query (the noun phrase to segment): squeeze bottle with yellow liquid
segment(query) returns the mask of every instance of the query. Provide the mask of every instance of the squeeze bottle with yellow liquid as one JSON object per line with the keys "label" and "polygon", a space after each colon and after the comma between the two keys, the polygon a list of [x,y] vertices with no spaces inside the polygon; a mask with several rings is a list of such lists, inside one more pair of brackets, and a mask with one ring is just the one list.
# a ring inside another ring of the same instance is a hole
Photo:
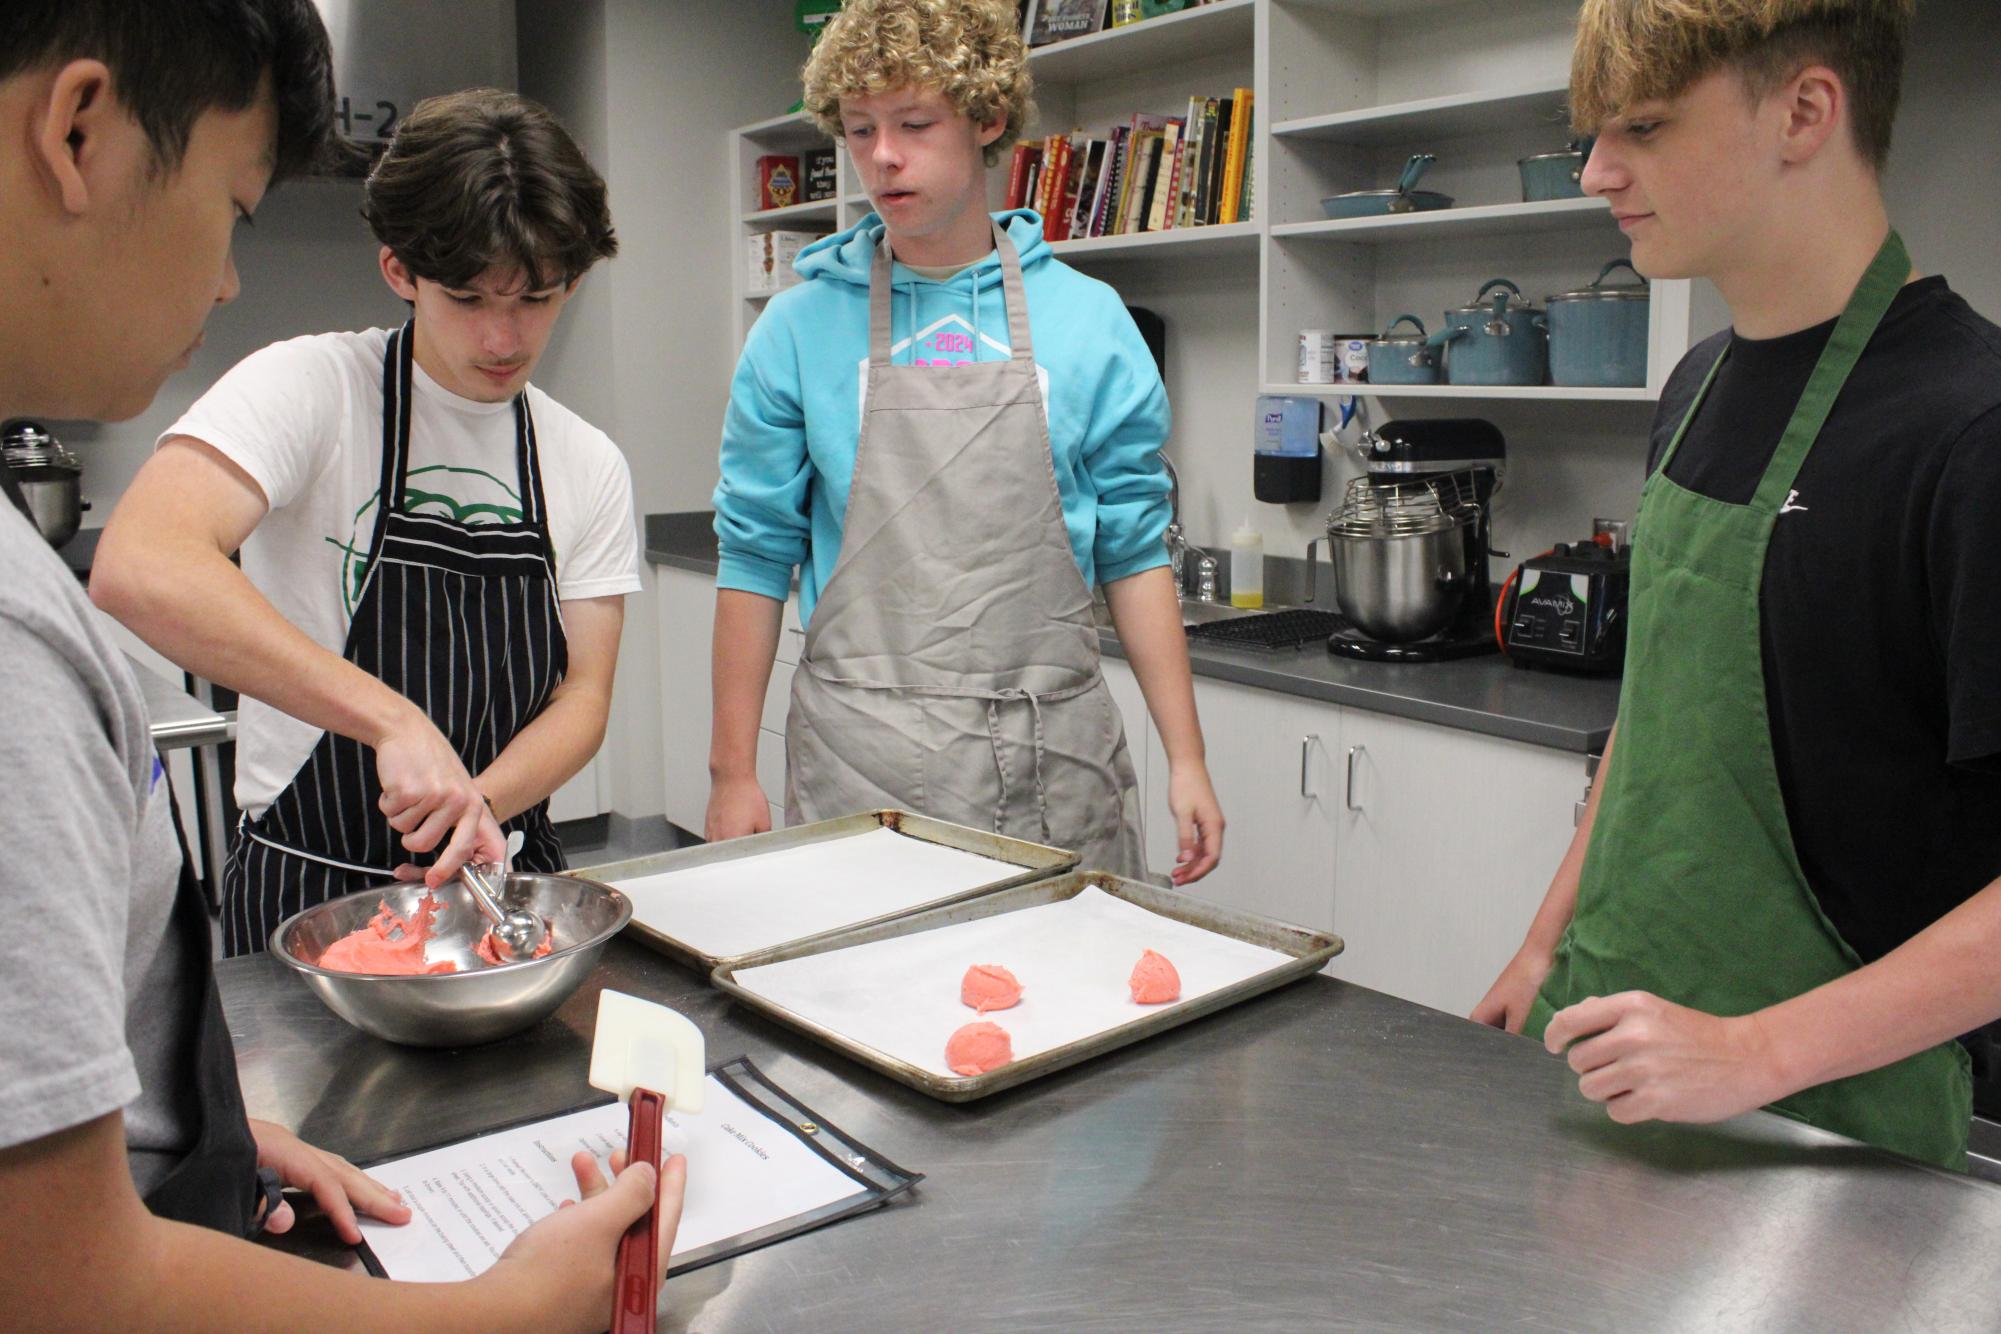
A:
{"label": "squeeze bottle with yellow liquid", "polygon": [[1259,609],[1264,605],[1263,582],[1263,543],[1261,535],[1251,525],[1247,516],[1231,539],[1230,602],[1236,608]]}

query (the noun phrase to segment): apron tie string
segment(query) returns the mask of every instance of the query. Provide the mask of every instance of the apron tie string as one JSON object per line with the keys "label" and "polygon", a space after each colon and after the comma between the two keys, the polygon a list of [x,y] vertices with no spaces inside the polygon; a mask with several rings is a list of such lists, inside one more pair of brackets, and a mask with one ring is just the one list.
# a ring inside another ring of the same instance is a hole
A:
{"label": "apron tie string", "polygon": [[1010,789],[1009,774],[999,730],[999,705],[1004,702],[1026,701],[1030,706],[1034,744],[1033,759],[1033,774],[1036,792],[1040,835],[1045,844],[1052,842],[1044,768],[1046,750],[1044,720],[1039,695],[1017,687],[1011,687],[995,692],[988,700],[988,718],[990,738],[1000,779],[999,803],[995,811],[994,832],[1001,835]]}

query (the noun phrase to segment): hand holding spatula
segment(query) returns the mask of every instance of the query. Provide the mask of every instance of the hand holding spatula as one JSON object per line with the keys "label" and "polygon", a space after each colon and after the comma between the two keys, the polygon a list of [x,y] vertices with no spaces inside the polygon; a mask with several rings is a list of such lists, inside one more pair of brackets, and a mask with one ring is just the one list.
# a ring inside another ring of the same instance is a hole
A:
{"label": "hand holding spatula", "polygon": [[[701,1033],[687,1018],[666,1007],[615,990],[601,992],[589,1078],[591,1086],[615,1094],[630,1105],[627,1164],[645,1161],[660,1169],[664,1114],[669,1103],[683,1115],[701,1111],[705,1082],[705,1045]],[[661,1263],[658,1251],[659,1203],[657,1188],[653,1207],[627,1230],[619,1245],[611,1334],[649,1334],[655,1327]]]}

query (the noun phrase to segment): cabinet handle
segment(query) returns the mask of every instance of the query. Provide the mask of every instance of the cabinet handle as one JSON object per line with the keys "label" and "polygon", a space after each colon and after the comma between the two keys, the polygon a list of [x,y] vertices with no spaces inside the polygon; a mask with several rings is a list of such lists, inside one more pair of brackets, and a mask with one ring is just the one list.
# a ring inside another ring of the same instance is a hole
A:
{"label": "cabinet handle", "polygon": [[1302,738],[1300,768],[1300,795],[1307,800],[1316,800],[1318,795],[1308,790],[1308,779],[1311,747],[1318,739],[1316,734],[1308,734]]}
{"label": "cabinet handle", "polygon": [[1360,812],[1363,808],[1356,800],[1356,766],[1357,758],[1365,753],[1365,746],[1352,746],[1347,749],[1346,758],[1346,785],[1345,806],[1351,812]]}

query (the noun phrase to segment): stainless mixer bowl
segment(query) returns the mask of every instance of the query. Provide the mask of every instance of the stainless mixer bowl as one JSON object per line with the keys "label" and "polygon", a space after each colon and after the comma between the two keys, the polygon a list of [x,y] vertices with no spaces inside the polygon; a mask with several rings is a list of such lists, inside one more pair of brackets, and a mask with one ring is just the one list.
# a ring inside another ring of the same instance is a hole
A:
{"label": "stainless mixer bowl", "polygon": [[406,920],[426,893],[421,883],[393,882],[331,900],[286,919],[271,935],[270,950],[297,971],[326,1007],[359,1029],[392,1042],[422,1047],[458,1047],[494,1041],[524,1030],[556,1011],[592,971],[607,942],[630,921],[633,906],[621,891],[575,875],[519,873],[506,874],[500,886],[503,907],[525,907],[546,917],[555,947],[541,958],[495,966],[479,958],[475,948],[489,926],[468,889],[456,880],[434,891],[441,906],[425,956],[431,961],[450,960],[458,965],[458,973],[393,976],[359,974],[322,969],[315,963],[333,942],[365,926],[383,903]]}
{"label": "stainless mixer bowl", "polygon": [[1342,614],[1370,639],[1395,644],[1415,642],[1441,631],[1451,621],[1465,595],[1467,583],[1465,540],[1460,522],[1445,522],[1428,530],[1404,532],[1360,532],[1329,525],[1329,550],[1334,566],[1336,600]]}

